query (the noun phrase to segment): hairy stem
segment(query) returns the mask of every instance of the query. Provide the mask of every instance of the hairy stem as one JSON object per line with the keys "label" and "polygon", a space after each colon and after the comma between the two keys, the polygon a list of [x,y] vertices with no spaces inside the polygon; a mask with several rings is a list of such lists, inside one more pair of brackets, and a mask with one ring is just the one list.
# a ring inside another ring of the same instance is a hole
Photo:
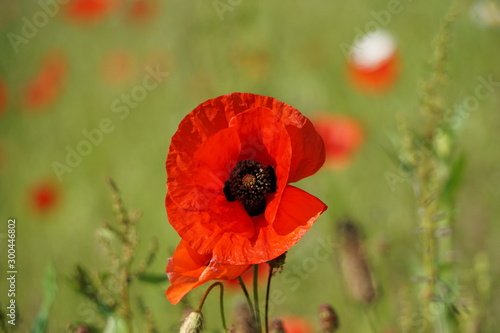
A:
{"label": "hairy stem", "polygon": [[227,332],[228,331],[224,312],[224,305],[223,301],[224,291],[224,287],[222,283],[220,282],[216,282],[209,286],[209,287],[205,292],[201,300],[198,308],[198,312],[201,312],[203,306],[207,297],[211,291],[214,287],[219,286],[220,288],[220,309],[222,324],[225,332]]}

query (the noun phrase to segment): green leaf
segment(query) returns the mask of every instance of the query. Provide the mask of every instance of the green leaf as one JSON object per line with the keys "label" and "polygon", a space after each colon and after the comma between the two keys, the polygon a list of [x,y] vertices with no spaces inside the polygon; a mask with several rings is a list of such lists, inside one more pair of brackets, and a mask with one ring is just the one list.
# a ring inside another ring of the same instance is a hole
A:
{"label": "green leaf", "polygon": [[43,285],[44,285],[43,292],[44,290],[44,300],[41,308],[36,318],[35,322],[31,331],[33,333],[42,333],[46,332],[50,309],[57,293],[58,288],[56,279],[56,275],[55,270],[53,265],[50,265],[47,270],[45,276]]}
{"label": "green leaf", "polygon": [[141,281],[149,283],[156,284],[162,283],[168,280],[167,275],[165,274],[142,273],[141,273],[139,274],[138,275],[138,279]]}

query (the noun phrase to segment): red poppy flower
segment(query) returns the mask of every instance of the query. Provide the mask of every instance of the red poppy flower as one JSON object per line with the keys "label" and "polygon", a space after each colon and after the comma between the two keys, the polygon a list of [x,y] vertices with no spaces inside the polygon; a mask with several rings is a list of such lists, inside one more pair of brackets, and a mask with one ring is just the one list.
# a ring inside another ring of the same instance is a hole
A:
{"label": "red poppy flower", "polygon": [[311,333],[315,331],[312,328],[306,320],[302,318],[293,316],[287,316],[279,318],[282,320],[283,327],[285,332],[288,333]]}
{"label": "red poppy flower", "polygon": [[49,181],[43,181],[35,185],[34,185],[30,191],[30,201],[33,208],[35,212],[43,214],[47,213],[54,209],[57,204],[59,200],[59,190],[57,186],[53,183]]}
{"label": "red poppy flower", "polygon": [[[265,280],[267,278],[269,271],[269,264],[265,263],[260,263],[262,264],[259,264],[258,276],[258,280],[261,281]],[[247,285],[253,283],[254,271],[253,269],[248,269],[248,270],[244,272],[241,276],[242,279],[246,286]],[[237,279],[233,279],[225,281],[224,284],[228,289],[233,290],[240,289],[240,284],[238,279],[236,278]]]}
{"label": "red poppy flower", "polygon": [[35,76],[30,81],[27,86],[25,93],[25,99],[26,107],[30,109],[39,109],[45,107],[53,102],[59,94],[62,89],[63,84],[65,80],[67,66],[65,58],[58,54],[49,54],[43,61],[41,68]]}
{"label": "red poppy flower", "polygon": [[5,85],[3,81],[0,78],[0,115],[2,115],[4,113],[7,101],[7,90]]}
{"label": "red poppy flower", "polygon": [[355,119],[340,115],[327,115],[325,114],[318,117],[314,120],[314,125],[318,132],[322,136],[325,146],[328,165],[335,169],[341,169],[347,167],[355,154],[359,149],[364,139],[363,131],[360,125]]}
{"label": "red poppy flower", "polygon": [[349,72],[351,79],[356,86],[364,91],[375,92],[383,92],[392,87],[399,73],[399,58],[396,45],[391,35],[383,31],[377,31],[366,35],[354,44],[349,65]]}
{"label": "red poppy flower", "polygon": [[317,198],[289,184],[313,174],[323,165],[325,157],[323,141],[309,120],[294,108],[273,98],[245,93],[234,93],[206,101],[197,107],[183,119],[173,137],[166,162],[168,192],[166,198],[166,208],[170,223],[183,239],[199,254],[213,254],[213,260],[220,263],[236,265],[261,263],[276,258],[294,245],[328,207]]}
{"label": "red poppy flower", "polygon": [[91,23],[103,18],[107,15],[118,5],[119,1],[117,0],[73,0],[66,5],[66,9],[68,16],[72,19],[76,21]]}
{"label": "red poppy flower", "polygon": [[149,0],[133,0],[130,5],[130,10],[129,15],[131,19],[138,20],[142,20],[147,19],[152,17],[158,9],[158,5],[157,1]]}
{"label": "red poppy flower", "polygon": [[166,270],[171,285],[167,290],[166,295],[169,301],[175,305],[191,290],[209,281],[219,279],[235,279],[251,266],[249,265],[222,265],[214,261],[210,255],[201,255],[191,248],[185,241],[181,241],[176,249],[172,258],[169,258]]}

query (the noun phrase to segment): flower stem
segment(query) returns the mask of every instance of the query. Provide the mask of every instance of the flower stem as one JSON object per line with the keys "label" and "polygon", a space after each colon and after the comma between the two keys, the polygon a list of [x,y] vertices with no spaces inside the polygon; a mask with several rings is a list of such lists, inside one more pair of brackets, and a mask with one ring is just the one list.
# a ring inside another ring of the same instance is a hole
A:
{"label": "flower stem", "polygon": [[207,297],[210,292],[214,287],[219,286],[221,291],[220,294],[220,310],[222,323],[223,327],[226,332],[228,331],[225,318],[224,309],[223,297],[224,293],[224,287],[222,283],[220,282],[216,282],[209,286],[209,287],[205,292],[200,302],[200,304],[198,308],[198,310],[200,313]]}
{"label": "flower stem", "polygon": [[269,272],[268,276],[266,292],[265,307],[265,333],[268,333],[269,329],[268,313],[269,305],[269,298],[271,281],[273,274],[273,268],[270,264],[269,268]]}
{"label": "flower stem", "polygon": [[244,293],[250,310],[252,314],[254,321],[256,317],[253,305],[247,289],[244,282],[240,276],[238,279],[240,285]]}
{"label": "flower stem", "polygon": [[262,333],[262,328],[261,323],[259,306],[258,293],[258,266],[256,263],[254,266],[254,277],[253,284],[254,300],[256,324],[258,325],[260,333],[261,331]]}

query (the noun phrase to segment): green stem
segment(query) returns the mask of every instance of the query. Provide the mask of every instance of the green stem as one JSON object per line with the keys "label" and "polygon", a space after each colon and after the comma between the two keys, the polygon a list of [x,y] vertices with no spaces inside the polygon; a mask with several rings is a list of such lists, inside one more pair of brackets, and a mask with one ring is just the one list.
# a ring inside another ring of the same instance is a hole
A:
{"label": "green stem", "polygon": [[238,277],[238,280],[241,287],[244,293],[250,310],[252,314],[254,321],[256,317],[253,305],[247,289],[241,277]]}
{"label": "green stem", "polygon": [[372,333],[375,333],[379,331],[378,328],[377,320],[374,317],[373,309],[372,307],[368,308],[365,307],[364,309],[365,315],[367,319],[368,323],[368,325]]}
{"label": "green stem", "polygon": [[262,328],[260,314],[259,306],[258,293],[258,266],[256,263],[254,266],[254,278],[253,283],[254,301],[256,320],[256,322],[258,326],[260,332],[262,332]]}
{"label": "green stem", "polygon": [[201,312],[203,306],[207,297],[210,292],[214,287],[219,286],[221,291],[220,294],[220,310],[222,323],[223,327],[226,332],[228,331],[225,318],[223,300],[224,291],[224,287],[222,283],[220,282],[216,282],[209,286],[209,287],[205,292],[200,302],[200,304],[198,308],[198,312]]}
{"label": "green stem", "polygon": [[269,329],[268,311],[269,307],[269,298],[271,281],[273,274],[273,267],[271,266],[269,266],[269,272],[268,276],[266,292],[265,307],[265,333],[268,333]]}

